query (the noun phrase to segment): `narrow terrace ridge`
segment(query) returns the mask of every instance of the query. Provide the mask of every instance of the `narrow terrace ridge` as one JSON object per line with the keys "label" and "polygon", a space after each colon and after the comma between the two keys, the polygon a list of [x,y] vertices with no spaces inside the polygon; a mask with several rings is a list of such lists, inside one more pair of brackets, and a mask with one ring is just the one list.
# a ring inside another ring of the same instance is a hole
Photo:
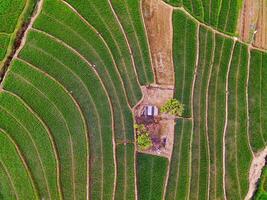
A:
{"label": "narrow terrace ridge", "polygon": [[[18,55],[21,50],[25,44],[28,32],[32,27],[33,24],[39,15],[41,11],[43,5],[43,1],[45,0],[39,0],[36,4],[30,20],[24,24],[18,32],[17,38],[16,38],[14,46],[12,51],[5,62],[4,63],[3,67],[0,72],[0,84],[2,83],[6,74],[13,59],[15,59]],[[0,91],[1,93],[1,89]]]}

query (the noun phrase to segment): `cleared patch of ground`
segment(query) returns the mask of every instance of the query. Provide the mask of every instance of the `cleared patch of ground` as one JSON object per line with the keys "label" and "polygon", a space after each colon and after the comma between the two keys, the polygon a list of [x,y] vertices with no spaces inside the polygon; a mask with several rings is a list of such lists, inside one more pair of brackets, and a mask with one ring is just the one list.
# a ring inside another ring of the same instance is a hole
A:
{"label": "cleared patch of ground", "polygon": [[255,46],[261,48],[267,49],[267,1],[265,0],[261,0],[260,3],[260,7],[259,11],[258,20],[256,28],[257,32],[255,35],[254,47]]}
{"label": "cleared patch of ground", "polygon": [[[169,158],[170,158],[173,146],[174,134],[174,127],[175,123],[174,121],[175,117],[164,114],[160,114],[160,115],[154,118],[156,122],[152,124],[157,127],[151,127],[151,130],[156,130],[155,133],[151,132],[151,135],[155,135],[160,138],[166,138],[166,143],[165,147],[161,148],[160,147],[160,151],[156,151],[153,148],[145,151],[139,151],[142,152],[156,155],[163,156]],[[152,85],[148,86],[142,86],[143,100],[135,107],[134,112],[135,116],[141,116],[143,110],[146,105],[153,105],[158,107],[159,108],[163,106],[166,102],[168,99],[173,98],[173,88],[169,87],[163,87],[156,85]],[[153,125],[148,125],[148,126],[152,126]]]}
{"label": "cleared patch of ground", "polygon": [[155,72],[156,83],[160,85],[174,85],[174,72],[172,54],[172,11],[172,7],[168,6],[163,1],[159,0],[143,0],[142,7],[143,14],[146,28],[152,57],[152,62],[153,68]]}
{"label": "cleared patch of ground", "polygon": [[240,37],[243,41],[250,42],[253,34],[256,29],[257,19],[258,19],[259,3],[260,0],[245,0],[243,6],[239,22],[239,31]]}
{"label": "cleared patch of ground", "polygon": [[245,0],[243,6],[240,17],[239,22],[239,26],[238,30],[241,40],[245,41],[246,42],[253,42],[253,45],[259,48],[267,49],[267,1],[265,0]]}

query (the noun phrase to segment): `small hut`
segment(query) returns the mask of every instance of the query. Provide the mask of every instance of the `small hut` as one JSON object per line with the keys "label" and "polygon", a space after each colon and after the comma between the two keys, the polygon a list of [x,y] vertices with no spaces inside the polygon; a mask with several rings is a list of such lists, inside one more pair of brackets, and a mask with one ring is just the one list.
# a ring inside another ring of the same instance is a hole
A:
{"label": "small hut", "polygon": [[151,117],[158,116],[158,114],[159,112],[157,107],[152,105],[149,105],[144,107],[144,111],[143,115],[147,117]]}

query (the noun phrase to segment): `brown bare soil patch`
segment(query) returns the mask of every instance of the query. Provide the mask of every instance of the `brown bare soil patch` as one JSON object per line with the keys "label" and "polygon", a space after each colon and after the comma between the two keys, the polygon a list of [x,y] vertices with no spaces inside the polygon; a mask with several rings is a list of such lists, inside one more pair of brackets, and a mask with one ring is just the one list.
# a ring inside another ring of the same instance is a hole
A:
{"label": "brown bare soil patch", "polygon": [[257,32],[255,35],[255,40],[253,44],[255,46],[261,48],[267,49],[267,1],[265,0],[261,0],[260,2],[260,6],[258,20],[256,28]]}
{"label": "brown bare soil patch", "polygon": [[259,48],[267,49],[267,1],[265,0],[245,0],[243,6],[239,20],[239,26],[238,31],[240,35],[241,40],[251,43],[252,42],[254,46],[258,47]]}
{"label": "brown bare soil patch", "polygon": [[143,104],[151,104],[156,106],[159,107],[163,106],[165,102],[169,99],[173,97],[174,92],[173,87],[163,87],[155,85],[151,85],[149,86],[141,86],[142,94],[143,92],[143,97],[142,102],[138,105]]}
{"label": "brown bare soil patch", "polygon": [[[134,108],[134,113],[136,122],[138,121],[142,121],[142,124],[145,124],[151,135],[150,136],[156,140],[156,139],[160,140],[155,142],[154,147],[158,145],[161,148],[152,148],[145,151],[138,151],[142,152],[170,158],[172,150],[174,137],[174,133],[175,117],[164,114],[160,114],[152,118],[148,118],[142,117],[142,114],[145,106],[151,105],[155,106],[159,108],[165,104],[167,100],[173,97],[173,87],[163,87],[156,85],[151,85],[149,86],[142,86],[143,98],[141,102]],[[166,139],[166,143],[163,148],[162,144],[163,139]]]}
{"label": "brown bare soil patch", "polygon": [[243,41],[248,42],[250,42],[252,38],[253,34],[256,29],[257,19],[258,21],[259,5],[261,0],[245,0],[243,4],[243,8],[242,9],[240,18],[239,23],[239,31],[240,37]]}
{"label": "brown bare soil patch", "polygon": [[152,59],[152,63],[156,78],[156,83],[160,85],[174,85],[174,71],[172,57],[172,35],[173,37],[172,30],[172,7],[165,4],[160,0],[143,0],[142,5],[142,9],[149,42]]}

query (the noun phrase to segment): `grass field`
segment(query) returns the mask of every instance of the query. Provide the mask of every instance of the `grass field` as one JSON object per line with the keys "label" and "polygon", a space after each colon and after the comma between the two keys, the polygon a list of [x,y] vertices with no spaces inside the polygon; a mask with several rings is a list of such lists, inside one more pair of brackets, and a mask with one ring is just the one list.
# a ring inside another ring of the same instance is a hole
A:
{"label": "grass field", "polygon": [[166,158],[138,153],[137,156],[137,168],[138,172],[137,176],[138,182],[138,190],[139,194],[138,199],[143,200],[161,200],[163,196],[163,192],[165,181],[166,173],[168,162]]}

